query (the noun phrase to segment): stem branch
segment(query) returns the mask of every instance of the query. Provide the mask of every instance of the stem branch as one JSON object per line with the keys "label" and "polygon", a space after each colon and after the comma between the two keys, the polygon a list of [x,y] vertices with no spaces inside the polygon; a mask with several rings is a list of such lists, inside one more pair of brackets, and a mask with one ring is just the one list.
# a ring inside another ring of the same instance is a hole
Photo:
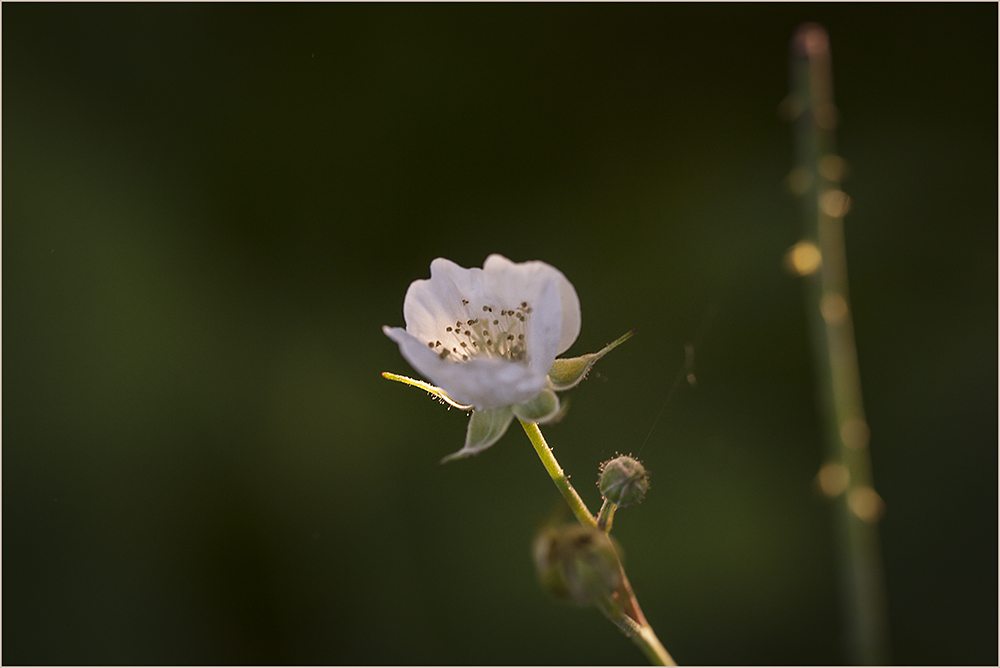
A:
{"label": "stem branch", "polygon": [[599,513],[597,521],[597,526],[606,533],[610,533],[612,526],[614,514],[617,508],[617,504],[605,498]]}
{"label": "stem branch", "polygon": [[[598,607],[614,623],[639,647],[653,665],[676,666],[674,660],[661,643],[644,616],[619,559],[618,566],[622,582],[617,591],[598,603]],[[609,531],[616,504],[606,501],[601,511],[600,522],[593,516],[569,481],[546,442],[537,424],[520,421],[524,430],[553,481],[582,525]]]}

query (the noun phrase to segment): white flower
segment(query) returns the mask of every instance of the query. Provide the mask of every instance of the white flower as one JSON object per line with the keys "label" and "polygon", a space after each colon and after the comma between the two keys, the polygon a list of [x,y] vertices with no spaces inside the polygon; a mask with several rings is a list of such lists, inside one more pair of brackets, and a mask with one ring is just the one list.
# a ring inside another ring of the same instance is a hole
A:
{"label": "white flower", "polygon": [[473,411],[464,448],[446,459],[474,454],[495,443],[505,432],[515,415],[526,422],[544,422],[559,414],[559,401],[553,390],[567,389],[580,381],[594,361],[617,343],[598,354],[557,362],[556,355],[568,349],[578,337],[581,321],[579,301],[574,287],[559,270],[541,261],[515,263],[497,254],[488,256],[482,268],[465,269],[446,259],[437,257],[431,264],[431,279],[413,281],[406,294],[403,308],[406,328],[383,327],[384,333],[399,345],[403,357],[419,372],[438,386],[428,390],[453,404]]}

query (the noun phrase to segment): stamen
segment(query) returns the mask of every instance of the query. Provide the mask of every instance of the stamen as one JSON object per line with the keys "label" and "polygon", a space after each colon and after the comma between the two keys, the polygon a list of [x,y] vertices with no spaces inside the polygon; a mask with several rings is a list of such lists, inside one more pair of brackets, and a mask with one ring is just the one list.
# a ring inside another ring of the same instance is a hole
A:
{"label": "stamen", "polygon": [[[477,356],[506,358],[512,361],[523,361],[527,356],[525,337],[527,316],[532,310],[527,301],[521,301],[517,307],[511,309],[503,308],[499,309],[499,317],[492,317],[488,319],[470,318],[469,299],[461,299],[461,308],[466,316],[465,320],[456,320],[454,324],[446,327],[445,332],[454,338],[455,345],[449,350],[440,341],[428,342],[430,348],[442,348],[438,356],[443,360],[452,353],[456,354],[455,361],[465,361]],[[488,304],[480,304],[479,308],[483,313],[494,314],[494,307]]]}

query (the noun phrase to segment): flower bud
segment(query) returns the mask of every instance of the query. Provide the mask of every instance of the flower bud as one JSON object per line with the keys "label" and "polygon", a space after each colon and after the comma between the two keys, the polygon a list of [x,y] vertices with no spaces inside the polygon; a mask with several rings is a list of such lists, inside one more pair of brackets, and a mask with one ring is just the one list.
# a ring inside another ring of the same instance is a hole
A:
{"label": "flower bud", "polygon": [[625,507],[641,501],[649,487],[648,474],[640,462],[630,456],[619,456],[602,464],[598,485],[601,493],[605,498],[620,507]]}
{"label": "flower bud", "polygon": [[534,542],[534,558],[537,572],[543,588],[554,596],[571,600],[581,605],[596,603],[613,594],[622,584],[621,569],[617,546],[609,536],[599,529],[575,525],[543,528]]}

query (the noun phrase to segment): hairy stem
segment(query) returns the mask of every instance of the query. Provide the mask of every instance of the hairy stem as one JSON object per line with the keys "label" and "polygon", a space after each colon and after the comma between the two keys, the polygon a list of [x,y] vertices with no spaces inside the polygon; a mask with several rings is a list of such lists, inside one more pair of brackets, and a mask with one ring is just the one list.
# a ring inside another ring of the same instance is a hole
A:
{"label": "hairy stem", "polygon": [[[614,594],[606,597],[598,606],[604,614],[624,632],[643,652],[653,665],[676,666],[674,660],[661,643],[644,616],[619,559],[618,566],[622,584]],[[560,466],[541,433],[537,423],[520,422],[548,473],[581,524],[588,527],[598,527],[609,532],[615,505],[606,501],[601,513],[601,523],[592,515]]]}
{"label": "hairy stem", "polygon": [[819,24],[805,24],[797,30],[792,42],[791,66],[795,137],[798,157],[793,183],[804,204],[805,240],[797,246],[807,251],[799,258],[812,261],[797,262],[792,251],[790,265],[807,279],[807,300],[826,427],[827,456],[818,478],[822,491],[835,500],[845,634],[849,642],[849,661],[865,665],[888,664],[885,588],[877,524],[883,503],[873,488],[867,428],[861,397],[860,377],[847,289],[847,267],[842,220],[850,201],[839,186],[844,162],[835,154],[834,133],[838,117],[832,94],[832,73],[828,34]]}
{"label": "hairy stem", "polygon": [[520,421],[523,428],[533,445],[538,455],[550,476],[581,524],[585,526],[596,527],[597,521],[588,509],[583,501],[569,481],[563,470],[559,465],[536,423]]}

